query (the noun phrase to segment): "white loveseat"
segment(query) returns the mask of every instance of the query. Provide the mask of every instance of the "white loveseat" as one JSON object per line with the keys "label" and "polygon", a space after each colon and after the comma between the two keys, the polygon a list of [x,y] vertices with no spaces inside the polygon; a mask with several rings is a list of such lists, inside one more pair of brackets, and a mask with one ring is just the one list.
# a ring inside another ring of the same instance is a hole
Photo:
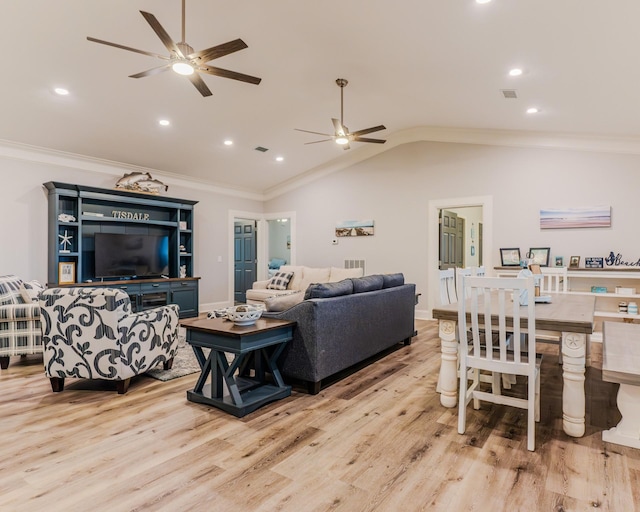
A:
{"label": "white loveseat", "polygon": [[363,268],[353,268],[349,269],[334,267],[312,267],[289,265],[282,265],[277,272],[293,272],[293,275],[285,290],[269,289],[271,279],[254,282],[251,289],[246,291],[247,304],[262,304],[266,299],[271,297],[290,294],[299,291],[304,292],[311,283],[320,283],[337,282],[349,278],[363,277]]}

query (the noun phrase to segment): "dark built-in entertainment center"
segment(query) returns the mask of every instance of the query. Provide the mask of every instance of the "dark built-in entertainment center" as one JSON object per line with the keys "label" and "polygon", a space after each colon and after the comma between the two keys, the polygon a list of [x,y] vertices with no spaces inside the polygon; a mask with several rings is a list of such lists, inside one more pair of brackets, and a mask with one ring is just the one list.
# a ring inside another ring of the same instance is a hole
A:
{"label": "dark built-in entertainment center", "polygon": [[[193,277],[193,212],[196,201],[186,200],[121,190],[113,190],[48,181],[44,185],[48,192],[48,286],[84,286],[120,288],[130,296],[134,312],[170,303],[179,304],[181,318],[198,316],[198,277]],[[96,265],[96,234],[100,252]]]}

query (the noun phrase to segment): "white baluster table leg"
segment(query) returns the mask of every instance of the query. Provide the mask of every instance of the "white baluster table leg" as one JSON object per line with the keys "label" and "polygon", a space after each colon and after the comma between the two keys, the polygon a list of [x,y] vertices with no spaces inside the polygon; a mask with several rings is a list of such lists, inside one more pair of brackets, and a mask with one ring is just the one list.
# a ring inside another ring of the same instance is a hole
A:
{"label": "white baluster table leg", "polygon": [[602,432],[602,439],[604,441],[635,448],[640,448],[640,387],[636,385],[621,383],[617,397],[617,405],[622,415],[622,419],[617,426]]}
{"label": "white baluster table leg", "polygon": [[441,394],[440,401],[443,406],[450,408],[456,407],[457,401],[458,377],[458,343],[456,335],[457,329],[457,323],[449,320],[439,320],[439,334],[441,341],[441,365],[439,379],[439,391]]}
{"label": "white baluster table leg", "polygon": [[566,434],[573,437],[582,437],[585,432],[585,388],[586,334],[562,332],[563,379],[563,395],[562,399],[563,415],[563,428]]}

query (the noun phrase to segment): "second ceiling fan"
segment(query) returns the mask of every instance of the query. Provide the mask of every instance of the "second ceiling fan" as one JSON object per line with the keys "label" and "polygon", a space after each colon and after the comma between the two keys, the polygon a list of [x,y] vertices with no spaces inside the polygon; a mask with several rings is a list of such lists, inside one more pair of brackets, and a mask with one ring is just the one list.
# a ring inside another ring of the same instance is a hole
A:
{"label": "second ceiling fan", "polygon": [[349,132],[348,128],[344,125],[343,118],[343,94],[344,88],[348,83],[347,79],[338,78],[335,83],[340,87],[341,93],[341,104],[340,119],[332,118],[335,132],[333,135],[319,132],[299,129],[294,129],[302,132],[325,136],[330,138],[309,142],[304,144],[313,144],[333,140],[338,144],[343,146],[345,150],[350,149],[349,142],[362,142],[383,144],[387,140],[362,137],[364,135],[386,129],[385,125],[380,125],[365,129]]}

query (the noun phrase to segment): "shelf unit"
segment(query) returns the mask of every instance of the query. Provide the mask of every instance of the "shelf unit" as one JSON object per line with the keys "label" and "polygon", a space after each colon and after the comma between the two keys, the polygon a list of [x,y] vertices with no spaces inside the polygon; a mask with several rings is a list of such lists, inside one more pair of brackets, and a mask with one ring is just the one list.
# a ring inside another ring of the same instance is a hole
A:
{"label": "shelf unit", "polygon": [[[48,240],[48,286],[60,286],[59,263],[73,263],[75,268],[74,286],[111,286],[127,289],[134,308],[143,309],[153,303],[158,304],[163,294],[166,302],[178,303],[181,307],[181,317],[198,315],[198,278],[193,276],[194,268],[193,248],[194,238],[194,201],[116,190],[103,189],[56,182],[48,182],[43,185],[48,191],[48,215],[49,219]],[[95,258],[94,241],[96,233],[145,234],[167,236],[169,240],[169,266],[168,279],[127,279],[112,281],[102,281],[95,278],[94,263]],[[60,243],[65,239],[70,241],[64,246]]]}
{"label": "shelf unit", "polygon": [[[601,341],[602,322],[611,320],[640,323],[640,315],[636,314],[620,313],[618,309],[618,303],[622,301],[628,302],[633,301],[640,304],[640,293],[614,293],[615,287],[635,288],[636,292],[640,292],[640,269],[632,268],[618,268],[588,269],[571,269],[567,270],[568,288],[568,293],[583,295],[594,295],[597,299],[594,313],[595,319],[595,332],[591,337],[592,341]],[[495,267],[496,275],[515,275],[520,271],[520,267]],[[608,292],[592,292],[592,287],[606,288]]]}

